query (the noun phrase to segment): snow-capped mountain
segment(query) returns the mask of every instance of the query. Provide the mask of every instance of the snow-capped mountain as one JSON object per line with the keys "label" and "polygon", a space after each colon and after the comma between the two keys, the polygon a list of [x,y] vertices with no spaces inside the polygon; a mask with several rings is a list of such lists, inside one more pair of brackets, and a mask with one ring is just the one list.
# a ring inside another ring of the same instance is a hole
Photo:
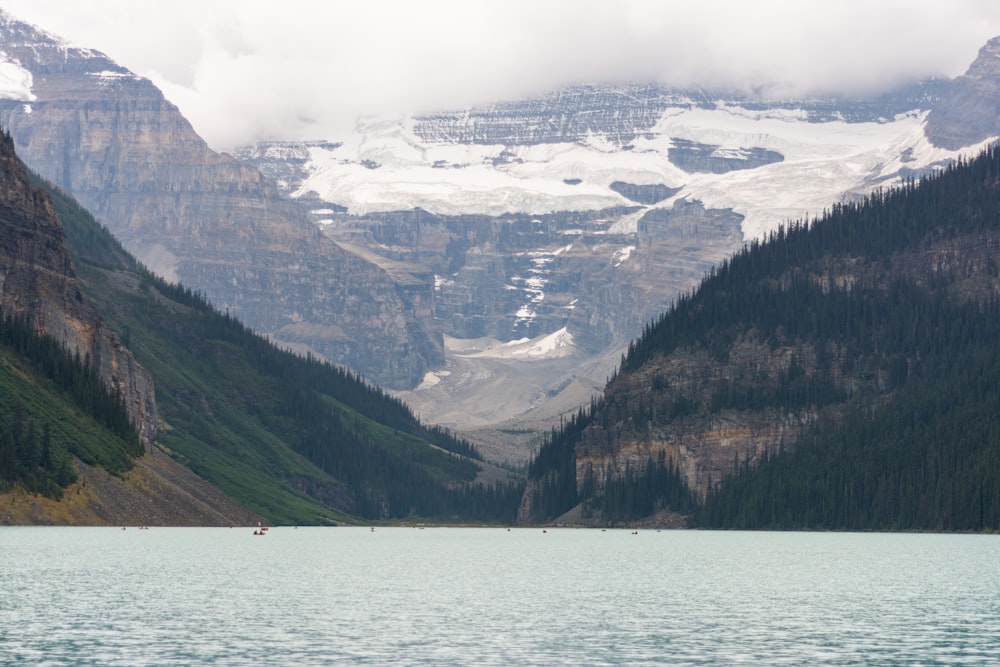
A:
{"label": "snow-capped mountain", "polygon": [[418,118],[363,120],[351,135],[316,144],[259,146],[239,154],[269,168],[293,197],[312,196],[355,215],[420,208],[441,215],[541,214],[562,211],[592,211],[635,204],[636,200],[612,186],[617,183],[673,188],[674,193],[654,205],[668,209],[678,199],[698,200],[708,208],[730,208],[743,216],[746,236],[756,236],[788,220],[811,215],[837,201],[904,178],[954,157],[954,151],[937,149],[924,137],[923,123],[945,83],[929,82],[872,100],[784,101],[767,105],[755,100],[671,91],[652,86],[590,86],[557,92],[546,98]]}
{"label": "snow-capped mountain", "polygon": [[[423,265],[435,272],[435,315],[446,335],[448,364],[404,396],[428,419],[463,426],[490,424],[532,410],[570,386],[579,402],[582,387],[601,388],[623,345],[668,306],[678,293],[691,289],[712,266],[752,238],[759,238],[786,222],[814,218],[833,205],[926,173],[987,145],[989,135],[957,148],[936,146],[926,131],[928,115],[948,97],[952,81],[927,81],[874,99],[765,101],[704,92],[673,91],[650,85],[577,87],[540,98],[414,118],[363,120],[351,134],[315,143],[259,145],[237,154],[276,178],[286,195],[312,203],[315,223],[331,237],[394,262]],[[510,352],[511,348],[545,350],[553,335],[566,342],[542,372],[538,354],[530,363]]]}

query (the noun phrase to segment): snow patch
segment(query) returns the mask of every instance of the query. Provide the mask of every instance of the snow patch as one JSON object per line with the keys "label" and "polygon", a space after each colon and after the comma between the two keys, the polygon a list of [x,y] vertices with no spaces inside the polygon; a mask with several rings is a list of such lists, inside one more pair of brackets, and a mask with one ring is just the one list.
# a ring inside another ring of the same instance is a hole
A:
{"label": "snow patch", "polygon": [[612,257],[612,263],[615,268],[621,266],[624,262],[628,260],[632,253],[632,252],[636,250],[636,245],[629,245],[615,252]]}
{"label": "snow patch", "polygon": [[555,332],[537,337],[532,339],[524,338],[504,343],[494,341],[487,345],[483,349],[459,355],[464,357],[515,360],[530,360],[560,358],[576,353],[573,336],[565,326]]}
{"label": "snow patch", "polygon": [[10,99],[30,102],[37,100],[36,96],[32,93],[33,79],[31,72],[21,66],[19,62],[10,58],[4,53],[0,52],[0,90],[0,99]]}
{"label": "snow patch", "polygon": [[441,378],[436,372],[427,372],[423,378],[421,383],[416,387],[416,391],[427,389],[440,383]]}

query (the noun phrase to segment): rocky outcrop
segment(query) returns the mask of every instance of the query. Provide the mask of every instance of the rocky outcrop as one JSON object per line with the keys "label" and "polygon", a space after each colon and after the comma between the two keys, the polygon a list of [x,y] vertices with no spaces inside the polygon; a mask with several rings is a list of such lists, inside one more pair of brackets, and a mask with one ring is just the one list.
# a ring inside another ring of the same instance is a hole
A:
{"label": "rocky outcrop", "polygon": [[652,184],[648,185],[634,184],[621,181],[615,181],[610,184],[609,188],[630,200],[639,204],[650,205],[658,203],[678,193],[682,188],[671,188],[662,184]]}
{"label": "rocky outcrop", "polygon": [[[807,375],[816,372],[813,349],[806,345],[772,348],[748,337],[735,347],[727,360],[721,361],[705,351],[681,350],[647,364],[640,373],[619,375],[604,391],[609,403],[607,415],[587,429],[576,449],[578,489],[590,473],[599,489],[608,477],[620,478],[628,471],[640,473],[663,452],[667,460],[675,463],[690,488],[703,498],[707,490],[745,465],[755,465],[763,455],[792,447],[804,429],[822,416],[835,416],[844,407],[840,405],[794,410],[771,407],[754,410],[724,409],[708,412],[709,406],[733,384],[745,386],[753,382],[755,391],[764,392],[767,385],[774,385],[795,367]],[[639,426],[627,417],[642,410],[657,416]],[[847,383],[849,378],[837,378],[838,383]]]}
{"label": "rocky outcrop", "polygon": [[48,195],[29,183],[27,171],[14,152],[12,140],[5,136],[0,142],[0,304],[5,315],[25,316],[38,331],[52,336],[95,367],[106,385],[122,394],[130,416],[144,444],[151,447],[156,438],[157,414],[152,379],[82,295],[65,239],[65,235]]}
{"label": "rocky outcrop", "polygon": [[752,169],[783,161],[784,157],[778,152],[759,147],[742,147],[738,149],[727,149],[723,147],[674,138],[673,145],[668,152],[670,161],[684,171],[691,173],[709,173],[720,174],[743,169]]}
{"label": "rocky outcrop", "polygon": [[419,381],[427,367],[443,362],[443,343],[430,309],[433,281],[397,283],[388,272],[323,236],[298,203],[282,199],[273,182],[252,167],[210,150],[180,113],[148,80],[136,76],[97,52],[68,47],[49,35],[0,14],[0,46],[8,60],[31,72],[31,98],[0,101],[0,123],[10,131],[26,164],[71,194],[109,228],[135,256],[158,274],[202,292],[220,310],[227,309],[253,328],[287,344],[307,344],[313,352],[342,363],[387,386],[408,387]]}
{"label": "rocky outcrop", "polygon": [[982,47],[976,59],[965,74],[951,82],[943,96],[933,108],[928,116],[925,132],[928,139],[936,146],[953,150],[979,143],[987,139],[1000,136],[1000,108],[997,101],[1000,97],[1000,37],[995,37]]}

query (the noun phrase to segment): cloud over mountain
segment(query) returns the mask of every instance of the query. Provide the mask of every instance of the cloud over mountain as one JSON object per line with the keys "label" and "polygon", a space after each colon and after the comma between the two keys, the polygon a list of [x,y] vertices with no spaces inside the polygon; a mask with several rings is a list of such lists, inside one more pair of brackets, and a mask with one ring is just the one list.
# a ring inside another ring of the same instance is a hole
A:
{"label": "cloud over mountain", "polygon": [[83,4],[57,0],[4,0],[2,7],[79,45],[96,48],[157,84],[181,109],[213,147],[223,149],[263,139],[332,137],[352,125],[359,115],[415,113],[513,98],[580,81],[647,80],[685,86],[730,87],[773,95],[869,91],[915,76],[954,76],[961,73],[983,42],[1000,32],[1000,5],[990,0],[900,0],[805,3],[794,0],[763,2],[703,0],[698,3],[578,0],[465,2],[461,0],[385,0],[328,3],[297,0],[280,5],[264,0],[186,0],[135,3],[128,0],[97,0]]}

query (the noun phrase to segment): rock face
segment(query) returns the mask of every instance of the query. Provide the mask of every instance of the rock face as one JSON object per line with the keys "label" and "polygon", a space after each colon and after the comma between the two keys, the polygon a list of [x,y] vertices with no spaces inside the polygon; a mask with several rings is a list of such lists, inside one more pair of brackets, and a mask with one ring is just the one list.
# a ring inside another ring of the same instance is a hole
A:
{"label": "rock face", "polygon": [[669,152],[670,161],[686,172],[695,173],[710,173],[719,174],[742,169],[751,169],[782,161],[784,157],[778,152],[758,147],[732,149],[726,149],[720,146],[704,144],[675,138]]}
{"label": "rock face", "polygon": [[[420,277],[421,266],[436,282],[434,312],[446,335],[458,339],[488,338],[503,342],[537,338],[568,327],[575,346],[591,356],[626,343],[642,326],[667,308],[676,295],[691,288],[711,267],[741,245],[740,216],[730,211],[708,211],[698,204],[679,200],[670,208],[647,211],[642,207],[593,212],[567,212],[536,216],[440,216],[421,211],[339,217],[327,232],[345,246],[363,245],[377,257],[388,258],[398,269]],[[625,217],[634,221],[626,227],[614,225]]]}
{"label": "rock face", "polygon": [[593,135],[598,135],[617,145],[626,145],[654,128],[667,109],[713,109],[721,105],[737,105],[752,111],[772,111],[783,110],[805,115],[810,122],[824,122],[835,119],[850,122],[869,122],[918,108],[926,108],[939,94],[940,82],[922,82],[884,95],[860,99],[794,99],[773,101],[749,100],[745,94],[671,89],[656,84],[584,85],[558,90],[538,98],[504,102],[478,108],[427,115],[414,119],[414,132],[428,142],[515,146],[582,141]]}
{"label": "rock face", "polygon": [[26,164],[68,192],[110,228],[127,249],[156,273],[202,292],[220,309],[228,309],[251,327],[289,345],[301,345],[390,387],[413,386],[428,367],[443,362],[442,336],[433,323],[431,280],[408,274],[401,285],[388,272],[324,237],[297,203],[282,199],[272,181],[252,167],[210,150],[180,113],[149,81],[135,76],[97,52],[67,47],[54,38],[0,13],[0,45],[9,66],[23,72],[31,88],[19,99],[0,100],[0,123],[11,133]]}
{"label": "rock face", "polygon": [[[601,390],[630,338],[666,309],[677,295],[693,288],[704,274],[742,244],[741,216],[726,210],[707,210],[699,204],[681,200],[662,210],[639,206],[596,212],[565,212],[536,216],[442,216],[420,211],[377,214],[361,217],[331,215],[328,233],[342,245],[362,247],[396,269],[418,277],[421,267],[436,284],[434,311],[446,337],[447,355],[445,366],[433,370],[415,390],[398,393],[422,419],[462,430],[499,461],[525,462],[534,445],[518,433],[545,431]],[[493,428],[510,420],[518,423]]]}
{"label": "rock face", "polygon": [[152,377],[136,361],[117,336],[83,298],[78,286],[75,271],[65,240],[65,235],[48,195],[30,184],[26,169],[15,154],[11,139],[5,136],[0,141],[0,281],[0,301],[5,315],[25,316],[39,332],[48,334],[65,344],[69,350],[92,362],[105,383],[124,397],[129,414],[144,444],[151,447],[156,437],[157,415]]}
{"label": "rock face", "polygon": [[1000,37],[995,37],[982,47],[976,59],[964,75],[951,82],[945,93],[928,116],[926,134],[934,145],[952,150],[978,143],[992,137],[1000,136],[1000,49]]}

